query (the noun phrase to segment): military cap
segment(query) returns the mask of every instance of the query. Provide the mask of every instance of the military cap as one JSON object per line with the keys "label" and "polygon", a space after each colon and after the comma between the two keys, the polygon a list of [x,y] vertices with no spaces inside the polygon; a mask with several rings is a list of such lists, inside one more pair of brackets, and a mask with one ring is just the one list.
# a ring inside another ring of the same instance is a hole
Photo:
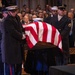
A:
{"label": "military cap", "polygon": [[11,6],[9,6],[5,8],[9,11],[17,10],[19,8],[15,5]]}
{"label": "military cap", "polygon": [[51,10],[58,10],[58,7],[57,6],[53,6],[52,8],[51,6]]}
{"label": "military cap", "polygon": [[33,18],[33,20],[34,22],[43,21],[43,18]]}
{"label": "military cap", "polygon": [[57,8],[63,11],[65,10],[65,7],[64,6],[60,6]]}

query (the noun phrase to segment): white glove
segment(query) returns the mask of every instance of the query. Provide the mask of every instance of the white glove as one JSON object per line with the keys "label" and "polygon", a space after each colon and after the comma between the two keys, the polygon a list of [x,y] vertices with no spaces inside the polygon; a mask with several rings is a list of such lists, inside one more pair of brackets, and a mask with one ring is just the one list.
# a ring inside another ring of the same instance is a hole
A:
{"label": "white glove", "polygon": [[25,34],[23,34],[22,39],[23,39],[27,38],[25,36]]}

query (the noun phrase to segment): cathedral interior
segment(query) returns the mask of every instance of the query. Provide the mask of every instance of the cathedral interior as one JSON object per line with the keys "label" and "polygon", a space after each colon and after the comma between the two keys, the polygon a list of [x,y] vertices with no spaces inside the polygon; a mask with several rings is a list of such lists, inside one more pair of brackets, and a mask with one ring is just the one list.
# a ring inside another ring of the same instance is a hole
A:
{"label": "cathedral interior", "polygon": [[[51,6],[57,6],[66,5],[67,6],[67,10],[69,10],[69,9],[74,7],[75,0],[2,0],[2,6],[3,5],[8,6],[9,5],[13,5],[17,4],[20,9],[22,9],[20,8],[24,5],[26,5],[31,9],[35,9],[37,5],[40,5],[43,10],[45,8],[45,4],[46,6],[47,4]],[[1,0],[0,0],[0,1],[1,1]]]}

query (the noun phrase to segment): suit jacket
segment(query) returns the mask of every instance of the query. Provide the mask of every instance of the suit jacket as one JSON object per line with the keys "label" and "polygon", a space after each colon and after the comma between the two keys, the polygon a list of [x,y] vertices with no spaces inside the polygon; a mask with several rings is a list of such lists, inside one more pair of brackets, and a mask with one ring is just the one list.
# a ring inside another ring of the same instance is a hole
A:
{"label": "suit jacket", "polygon": [[8,15],[6,19],[4,21],[2,27],[2,41],[1,45],[2,53],[2,60],[4,63],[13,64],[17,64],[22,62],[21,49],[21,43],[22,39],[21,41],[22,37],[22,26],[20,22],[20,20],[18,16],[14,17]]}
{"label": "suit jacket", "polygon": [[73,35],[73,39],[75,42],[75,17],[73,20],[73,30],[72,28]]}
{"label": "suit jacket", "polygon": [[44,22],[51,24],[51,18],[53,17],[50,16],[46,18],[45,17]]}

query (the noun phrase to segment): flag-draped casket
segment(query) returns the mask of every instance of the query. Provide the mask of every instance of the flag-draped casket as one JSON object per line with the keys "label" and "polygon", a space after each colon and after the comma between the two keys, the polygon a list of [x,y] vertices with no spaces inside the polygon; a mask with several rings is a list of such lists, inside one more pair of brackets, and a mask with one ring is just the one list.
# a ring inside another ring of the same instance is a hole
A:
{"label": "flag-draped casket", "polygon": [[35,48],[40,48],[49,47],[53,47],[58,46],[58,49],[59,47],[62,51],[62,41],[61,36],[58,30],[53,26],[47,23],[43,22],[34,22],[32,23],[27,25],[23,25],[23,27],[25,30],[25,32],[27,44],[30,49]]}

